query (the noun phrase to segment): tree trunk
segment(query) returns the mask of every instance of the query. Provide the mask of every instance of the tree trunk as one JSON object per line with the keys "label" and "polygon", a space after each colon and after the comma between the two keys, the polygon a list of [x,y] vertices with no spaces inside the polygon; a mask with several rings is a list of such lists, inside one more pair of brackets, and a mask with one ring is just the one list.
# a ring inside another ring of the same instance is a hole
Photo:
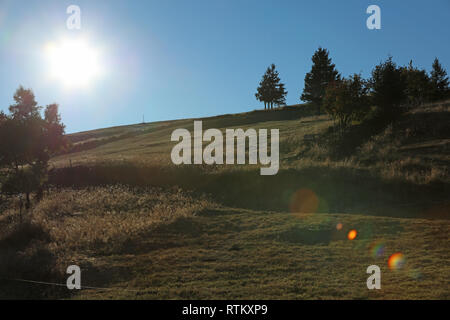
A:
{"label": "tree trunk", "polygon": [[22,222],[22,214],[23,204],[22,195],[20,195],[19,198],[19,221],[21,225]]}
{"label": "tree trunk", "polygon": [[25,206],[27,210],[30,208],[30,193],[28,192],[26,192],[26,204]]}
{"label": "tree trunk", "polygon": [[39,202],[43,199],[44,192],[44,188],[41,186],[39,186],[38,190],[37,188],[36,196],[36,200]]}

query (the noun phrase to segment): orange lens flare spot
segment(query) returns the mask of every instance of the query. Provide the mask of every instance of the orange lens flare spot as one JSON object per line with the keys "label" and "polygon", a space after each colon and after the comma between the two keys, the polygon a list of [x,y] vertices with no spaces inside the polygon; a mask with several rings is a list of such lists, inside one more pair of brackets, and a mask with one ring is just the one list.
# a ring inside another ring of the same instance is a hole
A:
{"label": "orange lens flare spot", "polygon": [[388,266],[390,270],[397,270],[402,269],[405,263],[405,259],[403,254],[401,253],[396,253],[392,255],[391,255],[388,260]]}
{"label": "orange lens flare spot", "polygon": [[347,236],[349,240],[353,240],[355,239],[357,235],[357,231],[356,230],[353,230],[349,231],[349,232]]}
{"label": "orange lens flare spot", "polygon": [[343,224],[342,223],[338,223],[336,226],[337,231],[338,230],[341,230],[343,228]]}
{"label": "orange lens flare spot", "polygon": [[290,213],[316,213],[319,206],[319,199],[315,192],[309,189],[301,189],[296,191],[291,198],[290,205]]}

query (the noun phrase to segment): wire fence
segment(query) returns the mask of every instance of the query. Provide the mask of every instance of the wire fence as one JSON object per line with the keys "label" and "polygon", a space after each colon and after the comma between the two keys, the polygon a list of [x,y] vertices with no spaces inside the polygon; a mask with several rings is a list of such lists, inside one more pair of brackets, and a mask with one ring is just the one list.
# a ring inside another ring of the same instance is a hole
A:
{"label": "wire fence", "polygon": [[[36,284],[52,286],[66,287],[67,289],[67,284],[52,282],[40,281],[24,279],[18,279],[0,278],[0,279],[5,281],[20,282],[25,283]],[[82,285],[80,289],[84,289],[105,290],[110,290],[108,291],[114,290],[118,290],[134,292],[140,292],[143,290],[131,289],[116,287],[112,287],[106,288],[108,287],[102,287],[88,286]]]}
{"label": "wire fence", "polygon": [[[20,279],[14,278],[16,279],[6,278],[0,278],[1,280],[33,284],[37,284],[51,286],[67,287],[67,284],[52,282],[41,281],[25,279]],[[450,201],[429,201],[427,202],[405,203],[395,204],[392,206],[397,207],[416,206],[423,205],[435,204],[438,205],[450,205]],[[142,292],[142,290],[135,289],[131,289],[116,287],[104,287],[88,286],[82,285],[80,289],[103,290],[107,291],[118,290],[126,291],[131,292]],[[381,207],[376,206],[372,206],[365,209],[372,209]]]}

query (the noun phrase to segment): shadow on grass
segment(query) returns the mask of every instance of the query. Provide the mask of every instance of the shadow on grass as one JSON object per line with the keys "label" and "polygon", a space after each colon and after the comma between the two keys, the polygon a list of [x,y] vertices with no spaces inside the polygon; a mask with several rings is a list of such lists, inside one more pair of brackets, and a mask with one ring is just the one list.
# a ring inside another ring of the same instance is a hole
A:
{"label": "shadow on grass", "polygon": [[203,129],[205,130],[211,128],[225,128],[245,126],[252,124],[273,121],[280,121],[298,119],[316,115],[317,107],[312,104],[299,105],[287,106],[270,110],[257,110],[245,113],[237,114],[229,114],[206,118],[203,118]]}
{"label": "shadow on grass", "polygon": [[140,167],[128,164],[106,166],[65,168],[53,170],[50,175],[50,184],[60,187],[83,187],[95,185],[122,184],[137,186],[179,186],[186,189],[209,194],[217,201],[227,206],[260,210],[270,210],[284,212],[297,212],[298,204],[293,207],[293,201],[300,201],[294,197],[299,190],[307,190],[313,199],[299,199],[306,203],[313,203],[308,207],[309,212],[328,213],[350,213],[397,217],[415,217],[449,219],[448,210],[433,210],[438,206],[448,208],[448,204],[442,204],[448,198],[449,186],[443,183],[419,185],[403,181],[385,181],[365,170],[341,167],[342,168],[313,167],[302,169],[294,169],[280,170],[276,176],[261,176],[259,169],[208,173],[200,166],[160,167]]}
{"label": "shadow on grass", "polygon": [[194,219],[186,217],[179,217],[172,222],[156,224],[144,231],[124,238],[119,238],[114,241],[97,245],[94,244],[92,249],[98,256],[104,256],[130,254],[145,254],[153,251],[162,250],[180,247],[187,245],[206,232],[201,224]]}
{"label": "shadow on grass", "polygon": [[[450,121],[450,112],[419,112],[417,113],[405,113],[396,121],[392,123],[393,136],[402,138],[405,143],[412,143],[440,139],[447,139],[450,135],[450,130],[448,124]],[[346,158],[356,153],[358,148],[366,142],[372,137],[381,133],[391,123],[378,116],[374,115],[359,124],[351,126],[342,135],[335,133],[336,128],[330,127],[322,138],[333,159],[337,160]],[[375,159],[370,157],[363,160],[367,163],[372,163]],[[412,152],[412,157],[416,154]],[[425,151],[424,147],[421,151]]]}
{"label": "shadow on grass", "polygon": [[56,258],[52,252],[45,246],[50,241],[50,237],[46,230],[39,225],[28,222],[23,222],[2,237],[0,237],[0,288],[0,299],[43,299],[66,298],[70,296],[69,290],[64,287],[19,281],[18,279],[59,283],[66,283],[62,273],[56,269]]}

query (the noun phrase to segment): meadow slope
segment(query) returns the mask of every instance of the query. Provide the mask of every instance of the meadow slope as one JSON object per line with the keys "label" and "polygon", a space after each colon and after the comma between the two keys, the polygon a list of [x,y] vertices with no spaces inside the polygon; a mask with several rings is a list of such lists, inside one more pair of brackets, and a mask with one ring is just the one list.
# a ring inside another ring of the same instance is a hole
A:
{"label": "meadow slope", "polygon": [[[193,119],[167,121],[101,129],[68,135],[73,144],[72,151],[51,159],[50,186],[44,198],[21,220],[17,212],[18,203],[16,198],[2,199],[0,221],[0,252],[4,258],[0,262],[0,298],[19,298],[234,299],[450,299],[449,210],[449,133],[450,105],[448,101],[411,110],[394,126],[369,126],[357,123],[341,138],[332,131],[333,120],[324,115],[314,116],[314,109],[307,105],[293,106],[271,111],[259,111],[201,119],[205,128],[275,128],[280,129],[280,172],[274,176],[259,176],[259,166],[241,165],[208,166],[204,165],[175,167],[170,160],[172,130],[179,128],[193,129]],[[97,287],[73,293],[63,288],[13,281],[18,278],[65,283],[65,267],[70,264],[79,264],[83,271],[83,285]],[[366,286],[366,268],[374,263],[382,269],[382,289],[369,291]],[[406,259],[403,268],[389,270],[387,262],[389,256],[400,251]],[[358,233],[354,240],[347,239],[348,231],[355,229]],[[313,141],[303,138],[312,134],[318,135]]]}

